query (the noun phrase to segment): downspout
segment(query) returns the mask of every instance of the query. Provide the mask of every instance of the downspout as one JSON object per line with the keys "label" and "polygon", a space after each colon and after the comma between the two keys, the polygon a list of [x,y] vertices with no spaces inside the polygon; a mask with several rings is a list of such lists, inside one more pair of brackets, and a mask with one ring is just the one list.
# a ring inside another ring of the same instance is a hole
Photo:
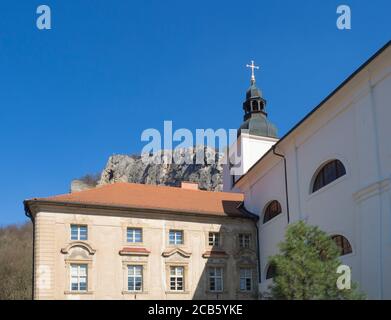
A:
{"label": "downspout", "polygon": [[32,260],[32,300],[34,300],[35,282],[35,272],[34,268],[35,264],[35,224],[34,219],[27,208],[26,202],[25,204],[25,213],[26,217],[30,218],[31,221],[33,226],[33,242],[32,247],[33,245]]}
{"label": "downspout", "polygon": [[290,221],[290,215],[289,204],[288,187],[287,176],[287,172],[286,157],[282,154],[277,153],[275,150],[275,144],[272,148],[273,152],[273,154],[283,159],[284,164],[284,168],[285,186],[286,203],[287,211],[287,222],[289,225]]}
{"label": "downspout", "polygon": [[256,230],[257,246],[257,251],[256,249],[257,254],[257,258],[258,276],[258,283],[261,283],[261,267],[260,254],[259,237],[259,232],[258,221],[256,220],[254,220],[254,222]]}

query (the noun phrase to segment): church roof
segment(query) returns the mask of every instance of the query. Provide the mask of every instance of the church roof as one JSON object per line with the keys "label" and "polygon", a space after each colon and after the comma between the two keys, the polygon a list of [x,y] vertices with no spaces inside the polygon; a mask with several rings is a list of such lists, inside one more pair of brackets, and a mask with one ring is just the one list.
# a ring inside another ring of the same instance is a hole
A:
{"label": "church roof", "polygon": [[269,121],[267,120],[266,116],[262,113],[253,113],[248,119],[243,122],[238,131],[238,135],[240,135],[243,129],[244,130],[248,130],[247,134],[248,133],[252,135],[268,137],[275,138],[277,138],[277,129],[275,125]]}
{"label": "church roof", "polygon": [[262,98],[262,93],[260,89],[254,84],[256,83],[252,83],[246,92],[246,99],[255,98]]}
{"label": "church roof", "polygon": [[66,194],[43,198],[36,198],[24,201],[26,212],[30,214],[32,205],[36,204],[40,204],[62,206],[96,206],[115,209],[132,209],[159,212],[167,212],[177,214],[183,214],[205,216],[218,216],[250,218],[254,219],[256,217],[243,208],[243,202],[244,198],[243,194],[184,189],[173,187],[127,183],[120,183],[110,184],[87,190]]}

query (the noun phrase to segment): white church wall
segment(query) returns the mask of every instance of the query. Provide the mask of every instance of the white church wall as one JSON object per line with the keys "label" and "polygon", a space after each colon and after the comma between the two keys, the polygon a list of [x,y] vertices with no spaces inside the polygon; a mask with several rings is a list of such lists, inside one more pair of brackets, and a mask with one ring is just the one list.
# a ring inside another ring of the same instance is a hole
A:
{"label": "white church wall", "polygon": [[[238,169],[239,174],[237,175],[236,180],[242,175],[246,173],[278,140],[273,138],[267,137],[261,137],[245,133],[241,133],[241,134],[236,142],[230,146],[229,150],[230,154],[230,159],[235,160],[233,159],[237,157],[241,157],[241,166],[239,170]],[[241,191],[233,186],[233,180],[230,174],[229,165],[225,164],[223,167],[223,192],[238,192]]]}
{"label": "white church wall", "polygon": [[[382,174],[390,177],[391,169],[391,144],[389,139],[390,135],[391,115],[391,105],[390,101],[391,97],[390,91],[391,85],[391,70],[390,67],[387,71],[387,74],[381,74],[383,76],[373,89],[373,96],[375,108],[377,131],[378,140]],[[379,79],[374,78],[373,82]]]}
{"label": "white church wall", "polygon": [[[291,222],[303,219],[312,225],[316,225],[331,235],[340,234],[346,237],[352,245],[353,253],[341,257],[341,261],[352,268],[353,279],[359,282],[369,298],[391,298],[391,203],[390,188],[391,166],[391,145],[389,141],[391,134],[391,103],[391,48],[385,53],[349,82],[289,136],[277,145],[277,152],[285,155],[287,163],[289,201]],[[235,186],[245,193],[245,207],[257,214],[269,199],[280,198],[284,214],[286,210],[284,187],[284,169],[282,160],[270,154]],[[260,251],[263,271],[268,257],[276,253],[278,243],[284,239],[286,221],[282,215],[263,226],[260,219]],[[346,167],[346,175],[326,186],[314,193],[311,192],[312,180],[318,168],[327,161],[338,158]],[[260,287],[262,291],[267,286],[268,282],[263,282]],[[279,165],[270,165],[277,161]]]}
{"label": "white church wall", "polygon": [[[258,223],[259,231],[260,260],[261,266],[261,274],[262,284],[265,280],[266,275],[265,271],[269,263],[268,259],[270,256],[278,253],[278,243],[281,242],[281,235],[285,234],[285,229],[287,225],[287,211],[285,197],[285,190],[283,164],[280,162],[270,161],[263,172],[259,172],[259,176],[257,176],[257,180],[253,180],[243,191],[245,195],[245,207],[253,213],[259,215],[260,218]],[[282,208],[282,213],[270,221],[263,224],[264,212],[268,204],[274,200],[278,200]],[[269,280],[264,287],[267,288],[270,281]]]}
{"label": "white church wall", "polygon": [[241,136],[242,142],[241,146],[242,150],[242,154],[246,157],[242,157],[243,161],[243,173],[245,173],[265,154],[278,140],[273,138],[256,136],[242,133]]}

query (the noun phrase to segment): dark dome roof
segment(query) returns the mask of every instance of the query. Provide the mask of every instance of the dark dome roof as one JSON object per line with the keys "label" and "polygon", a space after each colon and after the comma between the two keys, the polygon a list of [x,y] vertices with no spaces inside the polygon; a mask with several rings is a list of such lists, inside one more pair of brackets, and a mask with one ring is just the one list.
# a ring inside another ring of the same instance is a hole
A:
{"label": "dark dome roof", "polygon": [[275,125],[268,121],[264,113],[253,113],[250,118],[245,121],[241,126],[238,131],[238,135],[240,135],[241,131],[244,130],[248,130],[248,133],[252,135],[271,137],[272,138],[277,138],[277,129]]}
{"label": "dark dome roof", "polygon": [[262,97],[262,93],[261,90],[256,87],[255,83],[251,84],[251,85],[246,92],[246,100],[257,97]]}

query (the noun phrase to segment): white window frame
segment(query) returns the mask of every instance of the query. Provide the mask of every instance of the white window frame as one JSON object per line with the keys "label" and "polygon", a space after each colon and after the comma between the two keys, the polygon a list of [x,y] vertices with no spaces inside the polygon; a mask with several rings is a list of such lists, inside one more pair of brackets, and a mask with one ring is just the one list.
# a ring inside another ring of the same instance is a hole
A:
{"label": "white window frame", "polygon": [[[251,268],[240,268],[239,273],[240,280],[239,285],[240,291],[247,292],[252,291],[253,287],[253,281],[252,277],[253,271]],[[251,281],[250,282],[250,287],[248,290],[247,285],[247,280]],[[244,281],[244,288],[242,288],[242,281]]]}
{"label": "white window frame", "polygon": [[[132,227],[128,227],[126,230],[126,239],[127,243],[142,243],[143,241],[143,232],[142,228]],[[136,241],[136,232],[139,231],[140,233],[140,241]],[[131,234],[128,233],[131,232]]]}
{"label": "white window frame", "polygon": [[239,247],[242,248],[250,248],[251,246],[251,235],[246,233],[243,233],[239,234]]}
{"label": "white window frame", "polygon": [[[185,277],[184,272],[185,274],[185,270],[184,266],[170,266],[170,272],[169,281],[170,291],[176,291],[181,292],[185,290]],[[181,280],[182,286],[181,284],[181,289],[179,289],[179,282],[181,282],[177,280]],[[178,273],[178,270],[181,269],[181,274]],[[174,270],[174,273],[172,273],[172,270]],[[172,286],[172,283],[174,283],[174,286]]]}
{"label": "white window frame", "polygon": [[[184,232],[183,230],[171,229],[169,231],[169,245],[183,245],[184,243]],[[171,234],[175,234],[174,235],[173,241],[171,241]],[[181,238],[180,236],[181,241],[179,243],[179,239],[178,234],[181,234]]]}
{"label": "white window frame", "polygon": [[219,232],[209,232],[208,237],[208,244],[209,246],[220,247],[221,243],[221,236]]}
{"label": "white window frame", "polygon": [[[208,267],[208,290],[211,292],[223,292],[224,288],[224,268],[222,267]],[[221,288],[219,289],[216,288],[218,287],[217,284],[219,280],[221,283]],[[212,278],[214,281],[214,290],[212,287]],[[221,270],[220,275],[217,275],[217,270]],[[213,274],[211,276],[211,270],[213,270]]]}
{"label": "white window frame", "polygon": [[[71,224],[70,227],[70,239],[73,241],[87,241],[88,239],[88,227],[87,225],[77,224]],[[85,228],[86,230],[86,232],[85,239],[81,239],[81,228]],[[73,228],[76,228],[77,232],[77,234],[76,239],[73,239],[73,231],[72,233]]]}
{"label": "white window frame", "polygon": [[[127,290],[130,292],[142,292],[143,290],[143,273],[144,275],[143,265],[128,265],[127,268]],[[138,278],[141,284],[139,289],[136,285],[137,280]],[[133,288],[130,287],[130,281],[131,277],[133,280]],[[140,270],[139,274],[138,275],[137,270]]]}
{"label": "white window frame", "polygon": [[[78,263],[71,263],[70,266],[70,291],[73,292],[87,292],[88,290],[88,264]],[[80,289],[82,281],[80,280],[85,279],[85,289]],[[72,284],[73,284],[76,283],[77,285],[77,289],[73,289]],[[82,268],[85,268],[85,274],[81,273]],[[73,273],[73,270],[75,270],[76,274]],[[76,278],[76,282],[72,281]]]}

